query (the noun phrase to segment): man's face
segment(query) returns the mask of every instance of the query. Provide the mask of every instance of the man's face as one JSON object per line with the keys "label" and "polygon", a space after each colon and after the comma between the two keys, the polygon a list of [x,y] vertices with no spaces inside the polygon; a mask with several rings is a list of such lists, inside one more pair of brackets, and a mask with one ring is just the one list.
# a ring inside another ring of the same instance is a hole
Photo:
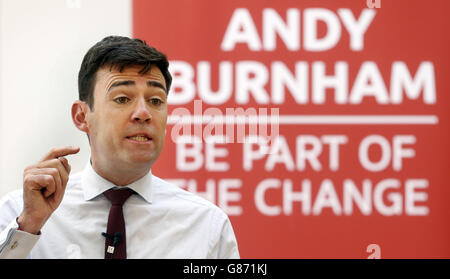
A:
{"label": "man's face", "polygon": [[138,74],[143,66],[131,66],[126,68],[121,72],[108,66],[99,69],[96,74],[96,81],[94,91],[94,102],[93,111],[89,111],[87,116],[88,128],[88,134],[90,139],[92,164],[102,169],[119,169],[123,171],[137,169],[150,168],[158,157],[163,147],[167,117],[167,99],[165,79],[158,67],[154,66],[145,74]]}

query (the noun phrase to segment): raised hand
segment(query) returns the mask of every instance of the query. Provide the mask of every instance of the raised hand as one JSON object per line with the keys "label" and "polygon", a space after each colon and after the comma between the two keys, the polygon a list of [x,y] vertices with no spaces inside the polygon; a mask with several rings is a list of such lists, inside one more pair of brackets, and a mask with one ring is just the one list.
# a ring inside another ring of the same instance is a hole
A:
{"label": "raised hand", "polygon": [[27,167],[24,172],[23,183],[23,191],[24,207],[22,212],[18,219],[19,229],[30,233],[37,234],[51,215],[57,209],[63,198],[66,186],[68,181],[71,168],[65,156],[78,153],[80,149],[77,147],[62,147],[50,150],[37,164]]}

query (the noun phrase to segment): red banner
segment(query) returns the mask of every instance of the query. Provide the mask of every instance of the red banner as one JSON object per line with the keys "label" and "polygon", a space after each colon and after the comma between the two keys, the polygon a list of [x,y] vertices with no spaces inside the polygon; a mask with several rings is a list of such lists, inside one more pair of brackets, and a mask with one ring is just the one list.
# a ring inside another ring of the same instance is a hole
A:
{"label": "red banner", "polygon": [[174,79],[169,98],[170,109],[165,146],[160,158],[153,168],[153,173],[218,204],[230,217],[243,258],[445,258],[450,256],[450,191],[447,183],[450,160],[449,143],[450,41],[449,2],[445,0],[427,1],[326,0],[318,1],[233,1],[183,0],[153,1],[135,0],[133,10],[133,34],[167,54]]}

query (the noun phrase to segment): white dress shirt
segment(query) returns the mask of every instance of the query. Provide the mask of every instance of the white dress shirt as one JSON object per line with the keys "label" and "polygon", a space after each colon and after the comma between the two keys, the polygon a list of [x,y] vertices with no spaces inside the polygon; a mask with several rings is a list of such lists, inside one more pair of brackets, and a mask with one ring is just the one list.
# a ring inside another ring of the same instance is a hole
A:
{"label": "white dress shirt", "polygon": [[[239,258],[237,243],[229,218],[220,208],[206,200],[169,183],[149,173],[145,177],[127,186],[136,192],[123,204],[123,210],[126,228],[127,258]],[[11,192],[0,201],[0,258],[104,258],[105,240],[101,233],[106,232],[110,203],[102,193],[107,190],[117,186],[98,175],[89,162],[82,172],[70,175],[63,200],[41,230],[41,234],[35,235],[19,230],[16,219],[22,211],[23,205],[22,190]]]}

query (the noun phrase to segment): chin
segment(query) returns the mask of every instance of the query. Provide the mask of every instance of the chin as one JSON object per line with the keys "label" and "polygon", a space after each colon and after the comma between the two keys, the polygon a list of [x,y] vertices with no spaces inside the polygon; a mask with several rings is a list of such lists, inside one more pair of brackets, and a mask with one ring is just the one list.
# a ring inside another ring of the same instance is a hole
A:
{"label": "chin", "polygon": [[132,165],[141,166],[148,165],[148,167],[152,167],[150,166],[156,161],[157,157],[158,156],[154,156],[154,154],[150,154],[146,153],[148,154],[137,154],[130,156],[129,157],[127,161]]}

